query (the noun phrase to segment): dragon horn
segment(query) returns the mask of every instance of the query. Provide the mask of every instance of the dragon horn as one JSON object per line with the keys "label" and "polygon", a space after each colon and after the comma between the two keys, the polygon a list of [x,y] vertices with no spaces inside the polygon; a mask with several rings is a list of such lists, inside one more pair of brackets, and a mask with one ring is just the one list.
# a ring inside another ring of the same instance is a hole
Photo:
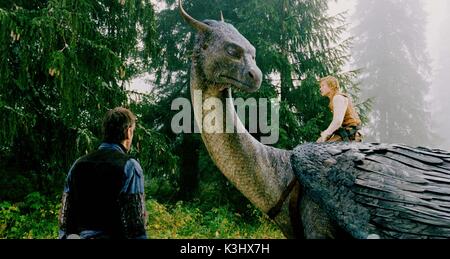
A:
{"label": "dragon horn", "polygon": [[200,31],[205,32],[211,30],[211,29],[208,25],[193,18],[188,14],[186,12],[183,8],[182,5],[181,0],[178,0],[179,8],[180,8],[180,12],[185,21],[197,30]]}

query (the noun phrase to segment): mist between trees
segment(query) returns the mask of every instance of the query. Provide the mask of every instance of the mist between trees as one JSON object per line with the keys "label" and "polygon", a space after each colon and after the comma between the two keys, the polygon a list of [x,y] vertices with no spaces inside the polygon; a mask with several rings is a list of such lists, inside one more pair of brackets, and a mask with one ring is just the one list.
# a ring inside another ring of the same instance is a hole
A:
{"label": "mist between trees", "polygon": [[[51,204],[58,204],[67,172],[76,158],[96,148],[100,143],[100,120],[108,109],[118,106],[128,106],[138,117],[132,154],[140,160],[145,173],[147,199],[174,207],[178,200],[204,211],[220,208],[241,215],[248,224],[259,224],[261,215],[254,213],[254,208],[221,174],[210,159],[198,134],[172,132],[171,123],[178,111],[170,109],[172,102],[179,97],[190,101],[189,86],[190,57],[194,42],[194,31],[182,21],[174,0],[159,1],[139,0],[96,1],[84,0],[35,0],[31,1],[0,1],[0,8],[0,157],[0,195],[3,209],[34,204],[39,202],[19,203],[27,199],[35,202],[44,196]],[[443,48],[439,81],[434,81],[442,93],[432,104],[425,101],[430,85],[430,60],[425,52],[424,26],[426,15],[421,1],[380,0],[359,1],[355,13],[356,21],[348,24],[348,14],[328,15],[328,1],[232,0],[184,0],[185,9],[196,19],[219,19],[221,10],[226,22],[234,25],[256,48],[256,61],[264,76],[261,90],[252,94],[234,92],[235,98],[279,99],[279,135],[274,147],[291,149],[299,144],[315,140],[331,121],[328,100],[320,96],[317,78],[329,75],[337,75],[344,91],[351,95],[364,121],[367,140],[430,146],[446,142],[443,133],[449,130],[447,115],[450,94],[447,84],[450,50]],[[129,82],[145,73],[150,74],[147,94],[130,91]],[[7,237],[13,220],[2,217],[2,237]],[[251,134],[259,140],[267,133],[256,130]],[[432,122],[431,111],[444,117]],[[250,122],[248,117],[243,122],[248,128]],[[27,214],[28,207],[20,210]]]}

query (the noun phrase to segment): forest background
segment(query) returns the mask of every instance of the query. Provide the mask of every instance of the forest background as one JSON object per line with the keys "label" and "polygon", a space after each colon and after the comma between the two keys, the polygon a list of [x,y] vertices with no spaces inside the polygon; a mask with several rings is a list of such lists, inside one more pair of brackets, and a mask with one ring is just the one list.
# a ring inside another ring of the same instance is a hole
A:
{"label": "forest background", "polygon": [[[132,152],[139,160],[145,173],[146,204],[149,215],[147,230],[150,238],[285,238],[274,224],[234,188],[214,166],[198,134],[173,134],[170,121],[178,111],[171,111],[171,102],[178,97],[189,98],[189,68],[195,33],[181,18],[175,0],[0,0],[0,238],[57,238],[60,201],[66,175],[75,159],[97,148],[100,143],[100,120],[108,109],[118,106],[127,106],[139,117]],[[409,144],[450,149],[450,145],[444,134],[450,130],[448,117],[450,93],[449,88],[450,49],[445,45],[449,40],[448,26],[442,26],[442,36],[433,48],[436,58],[432,59],[427,42],[427,24],[430,16],[422,0],[363,0],[353,4],[354,12],[330,12],[330,8],[343,1],[313,0],[208,0],[184,0],[185,9],[196,19],[219,19],[221,10],[227,22],[232,24],[255,46],[257,53],[256,61],[263,73],[264,79],[261,89],[255,94],[234,93],[235,97],[275,98],[280,100],[280,138],[274,147],[290,149],[302,143],[315,141],[331,120],[327,100],[319,95],[317,78],[332,74],[339,78],[343,90],[352,96],[363,119],[366,141]],[[448,24],[450,20],[447,16],[441,23]]]}

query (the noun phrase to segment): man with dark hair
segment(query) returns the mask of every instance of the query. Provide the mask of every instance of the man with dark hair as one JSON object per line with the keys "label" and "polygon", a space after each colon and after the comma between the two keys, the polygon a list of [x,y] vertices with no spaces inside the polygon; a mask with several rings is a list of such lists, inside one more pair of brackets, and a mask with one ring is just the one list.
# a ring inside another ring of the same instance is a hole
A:
{"label": "man with dark hair", "polygon": [[147,238],[145,229],[146,219],[144,192],[144,178],[141,165],[127,154],[131,148],[133,136],[136,124],[136,116],[126,108],[118,107],[107,112],[103,121],[103,142],[97,150],[78,159],[71,168],[66,179],[59,222],[60,226],[59,239],[65,239],[74,237],[85,239],[143,239]]}

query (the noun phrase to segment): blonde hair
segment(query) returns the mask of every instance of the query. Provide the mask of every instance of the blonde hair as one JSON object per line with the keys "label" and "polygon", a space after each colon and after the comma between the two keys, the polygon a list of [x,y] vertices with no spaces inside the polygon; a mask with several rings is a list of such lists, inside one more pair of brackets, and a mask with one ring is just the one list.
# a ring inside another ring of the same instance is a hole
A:
{"label": "blonde hair", "polygon": [[340,92],[340,88],[339,84],[338,79],[332,76],[328,76],[320,79],[319,78],[319,83],[326,82],[328,86],[333,93],[333,95]]}

